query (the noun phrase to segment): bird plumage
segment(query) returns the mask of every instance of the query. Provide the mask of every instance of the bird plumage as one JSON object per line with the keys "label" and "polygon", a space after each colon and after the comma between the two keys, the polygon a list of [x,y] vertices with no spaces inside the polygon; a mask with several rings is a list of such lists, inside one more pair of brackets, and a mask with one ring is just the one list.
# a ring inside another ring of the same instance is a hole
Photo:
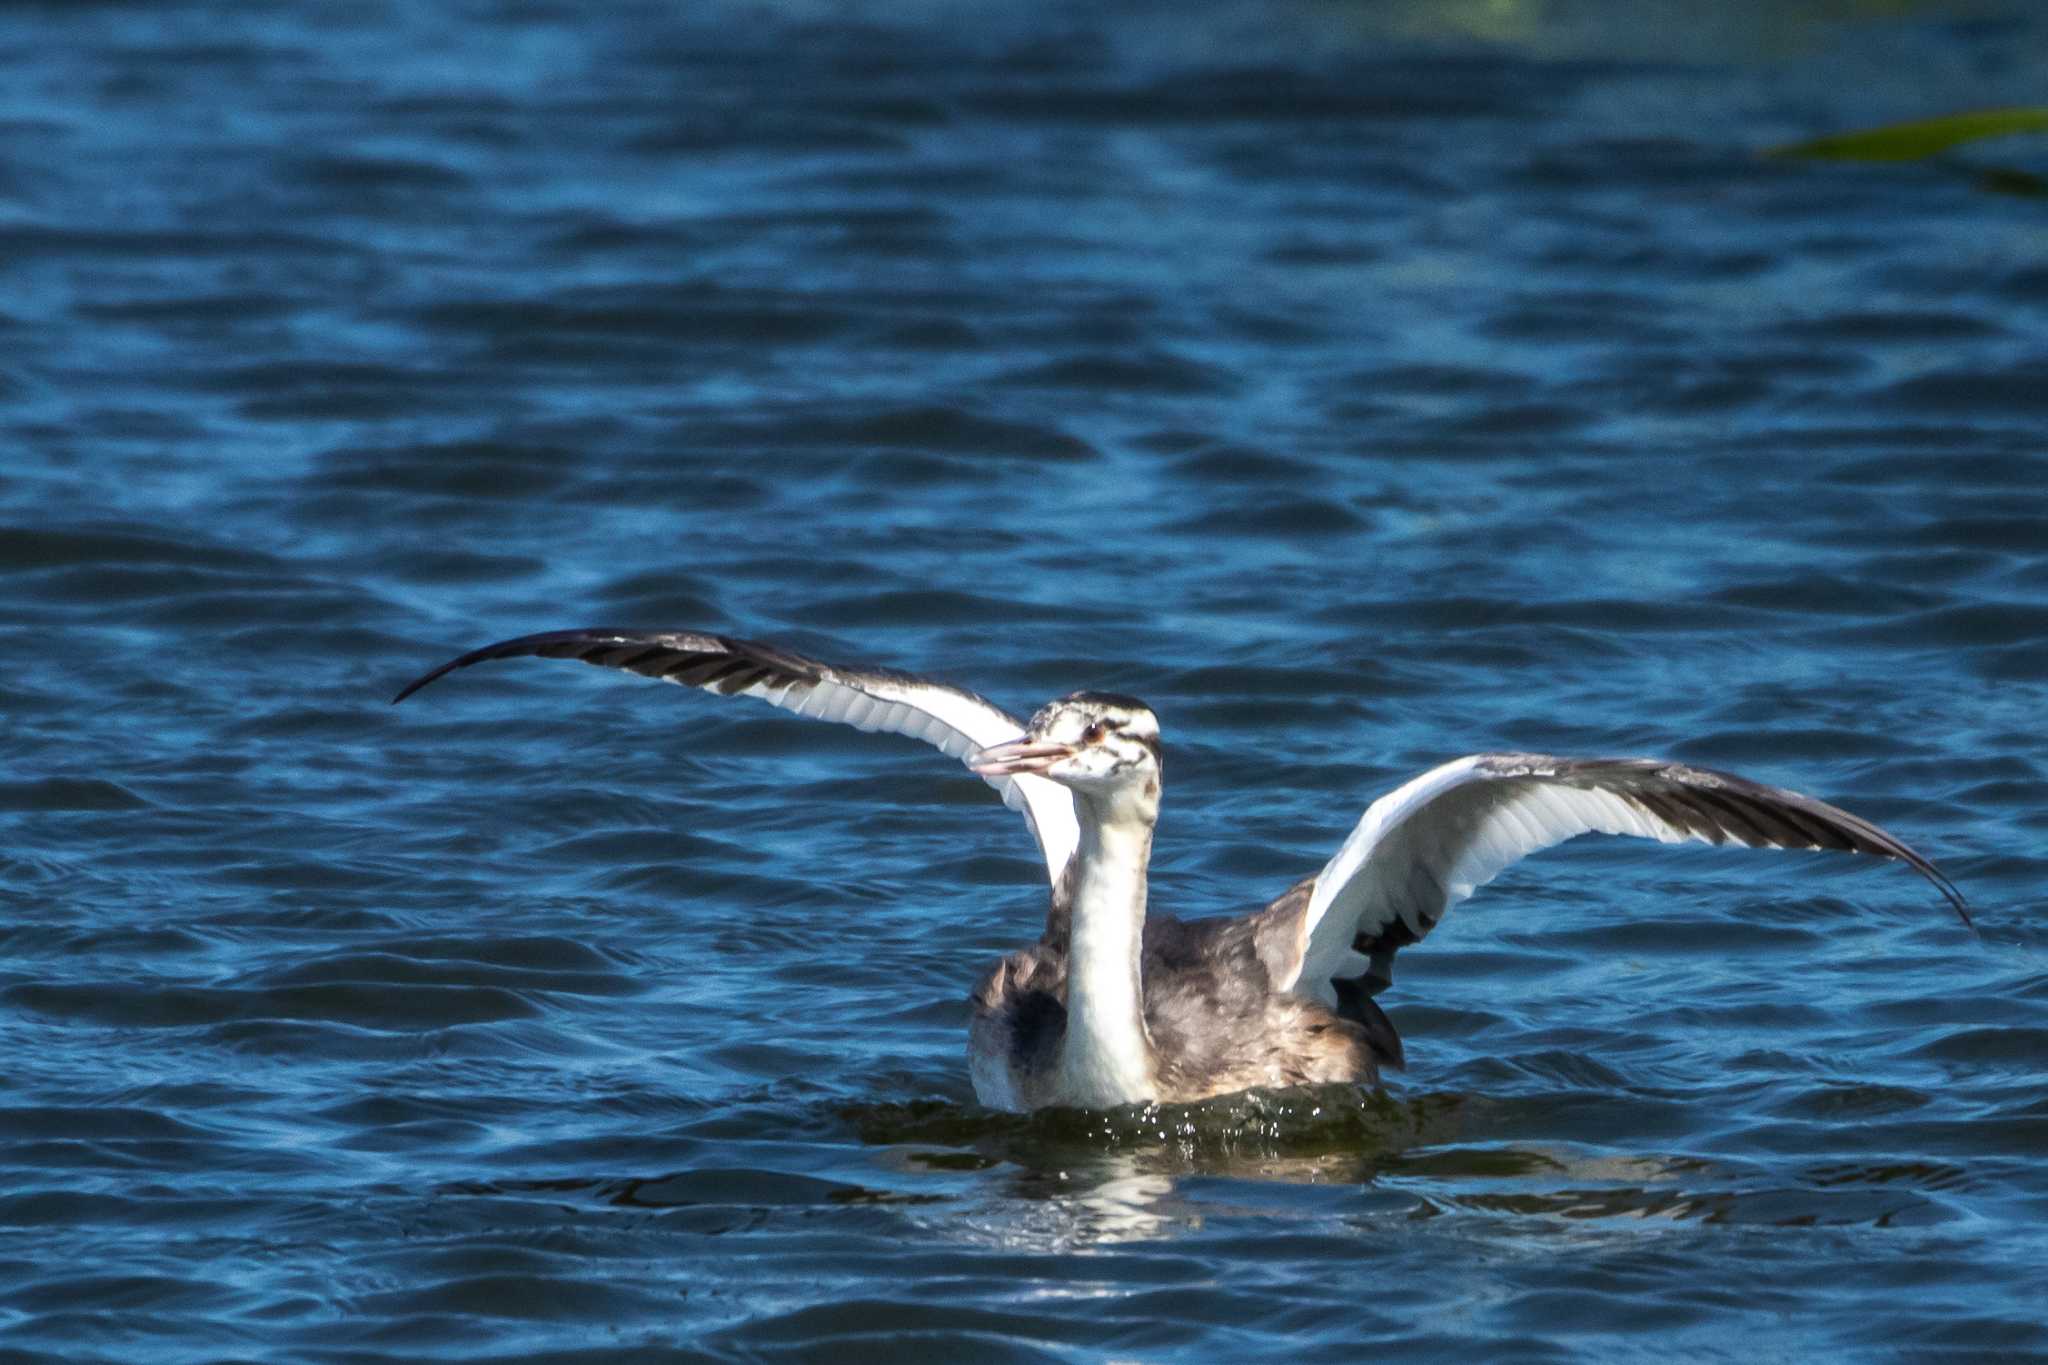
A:
{"label": "bird plumage", "polygon": [[970,1067],[978,1097],[999,1109],[1194,1100],[1254,1087],[1338,1081],[1376,1082],[1381,1067],[1403,1065],[1402,1042],[1373,997],[1390,983],[1394,953],[1426,936],[1452,907],[1522,856],[1595,830],[1655,839],[1846,851],[1901,860],[1933,884],[1968,924],[1964,899],[1932,864],[1876,825],[1814,798],[1712,770],[1642,758],[1578,759],[1515,753],[1474,754],[1436,767],[1372,803],[1329,863],[1255,913],[1189,922],[1147,913],[1147,870],[1164,774],[1157,718],[1141,701],[1114,693],[1078,692],[1045,705],[1026,723],[974,693],[896,670],[829,665],[769,644],[690,632],[582,629],[523,636],[463,654],[405,686],[395,703],[453,670],[488,660],[526,656],[579,659],[725,695],[750,695],[797,714],[919,738],[966,763],[1024,815],[1043,853],[1052,892],[1040,941],[997,962],[971,993]]}

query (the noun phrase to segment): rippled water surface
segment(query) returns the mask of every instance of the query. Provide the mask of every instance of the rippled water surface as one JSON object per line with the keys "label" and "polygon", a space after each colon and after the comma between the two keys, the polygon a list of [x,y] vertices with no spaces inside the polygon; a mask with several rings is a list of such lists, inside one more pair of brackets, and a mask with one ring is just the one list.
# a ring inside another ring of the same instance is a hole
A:
{"label": "rippled water surface", "polygon": [[[2042,789],[2048,682],[2048,200],[1987,191],[1982,167],[2041,170],[2040,142],[1976,146],[1934,165],[1774,161],[1769,146],[1883,120],[2039,100],[2048,18],[2022,4],[1169,6],[535,4],[10,7],[0,28],[0,1354],[10,1361],[1625,1359],[2003,1358],[2048,1353],[2048,977]],[[1043,881],[1024,827],[965,772],[921,747],[555,662],[494,664],[390,708],[398,684],[458,650],[529,630],[594,623],[709,628],[947,676],[1021,710],[1079,685],[1141,694],[1161,712],[1169,754],[1154,903],[1194,916],[1247,908],[1323,862],[1370,799],[1426,765],[1477,748],[1660,753],[1801,787],[1883,822],[1941,864],[1973,900],[1978,936],[1902,869],[1847,859],[1586,842],[1523,863],[1407,954],[1388,1004],[1410,1058],[1385,1091],[1266,1095],[1168,1113],[1002,1117],[974,1106],[963,1057],[966,986],[996,953],[1037,933]]]}

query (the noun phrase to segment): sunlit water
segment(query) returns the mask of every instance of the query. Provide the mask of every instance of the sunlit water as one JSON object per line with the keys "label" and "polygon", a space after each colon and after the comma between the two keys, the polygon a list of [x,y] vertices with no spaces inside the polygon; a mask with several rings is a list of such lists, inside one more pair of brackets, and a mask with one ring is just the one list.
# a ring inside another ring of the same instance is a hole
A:
{"label": "sunlit water", "polygon": [[[25,7],[0,18],[0,566],[7,588],[0,654],[0,1346],[8,1360],[883,1359],[1838,1358],[2048,1352],[2048,1006],[2041,785],[2048,700],[2048,220],[2041,201],[1985,193],[1968,167],[1770,162],[1761,148],[1865,122],[2038,99],[2048,25],[2020,6],[1639,7],[1482,5],[868,9],[786,6]],[[1340,1088],[1151,1114],[1000,1117],[974,1107],[962,1054],[966,987],[992,956],[1036,934],[1043,880],[1024,827],[964,771],[922,748],[559,663],[500,663],[388,708],[399,683],[460,649],[531,629],[601,622],[720,629],[955,678],[1021,710],[1079,685],[1138,693],[1162,714],[1169,751],[1154,900],[1184,915],[1245,909],[1321,864],[1371,797],[1432,762],[1477,748],[1662,753],[1812,790],[1888,825],[1956,877],[1984,928],[1974,937],[1909,873],[1861,860],[1585,843],[1522,864],[1403,958],[1389,1004],[1411,1062],[1380,1097]],[[2024,142],[1966,151],[1965,162],[2030,164]]]}

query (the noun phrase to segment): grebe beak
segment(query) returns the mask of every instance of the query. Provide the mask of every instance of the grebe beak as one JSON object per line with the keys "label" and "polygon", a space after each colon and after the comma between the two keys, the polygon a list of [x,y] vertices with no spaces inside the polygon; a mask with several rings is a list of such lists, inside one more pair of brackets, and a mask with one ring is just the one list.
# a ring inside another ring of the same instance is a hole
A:
{"label": "grebe beak", "polygon": [[1028,773],[1042,773],[1056,762],[1073,755],[1076,751],[1072,745],[1026,737],[983,748],[969,756],[967,764],[971,771],[984,777]]}

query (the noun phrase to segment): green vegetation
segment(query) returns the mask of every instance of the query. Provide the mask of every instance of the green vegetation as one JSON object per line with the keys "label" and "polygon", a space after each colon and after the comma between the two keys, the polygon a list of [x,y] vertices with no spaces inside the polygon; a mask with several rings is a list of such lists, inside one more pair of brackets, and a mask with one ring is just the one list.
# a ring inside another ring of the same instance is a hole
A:
{"label": "green vegetation", "polygon": [[[1885,162],[1901,162],[1938,158],[1960,146],[1989,139],[2048,132],[2048,107],[2016,107],[1952,114],[1929,119],[1897,123],[1786,144],[1767,150],[1770,157]],[[1998,192],[2037,196],[2048,195],[2048,180],[2037,174],[2008,167],[1962,166],[1983,188]]]}

